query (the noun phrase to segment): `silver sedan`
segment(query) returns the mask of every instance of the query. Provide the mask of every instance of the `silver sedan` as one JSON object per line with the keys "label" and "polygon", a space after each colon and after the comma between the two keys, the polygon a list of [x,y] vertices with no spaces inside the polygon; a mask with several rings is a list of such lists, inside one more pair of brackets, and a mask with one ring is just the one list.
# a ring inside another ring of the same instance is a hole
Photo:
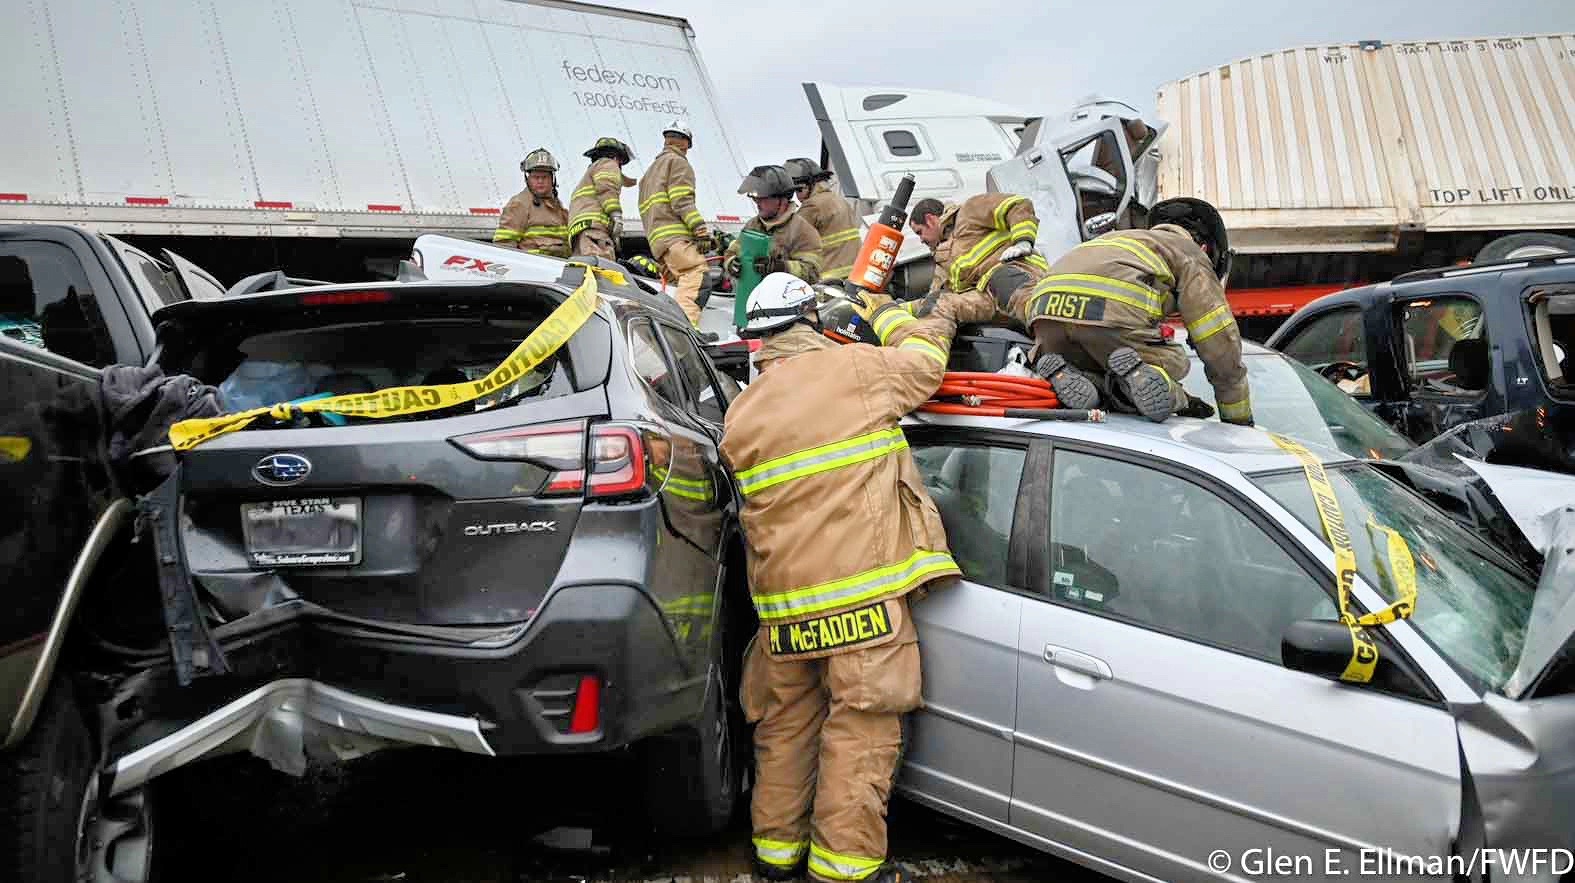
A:
{"label": "silver sedan", "polygon": [[966,577],[913,604],[924,655],[924,696],[899,788],[920,803],[1119,878],[1162,881],[1284,879],[1560,879],[1575,858],[1575,669],[1564,650],[1571,623],[1569,593],[1537,592],[1538,578],[1371,465],[1333,448],[1309,448],[1328,476],[1355,555],[1352,614],[1382,610],[1402,597],[1408,555],[1418,598],[1412,615],[1371,629],[1379,660],[1365,684],[1340,679],[1354,651],[1350,632],[1338,620],[1335,560],[1304,465],[1261,430],[1179,418],[1158,425],[1118,415],[1102,425],[919,415],[904,427]]}

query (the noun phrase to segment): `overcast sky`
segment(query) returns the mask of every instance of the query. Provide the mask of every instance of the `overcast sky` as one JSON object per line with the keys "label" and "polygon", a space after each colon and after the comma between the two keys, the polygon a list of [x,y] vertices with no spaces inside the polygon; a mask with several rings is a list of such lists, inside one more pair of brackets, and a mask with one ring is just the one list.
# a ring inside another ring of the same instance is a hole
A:
{"label": "overcast sky", "polygon": [[837,85],[873,85],[939,89],[992,98],[1036,114],[1064,110],[1080,97],[1097,91],[1150,111],[1159,84],[1261,52],[1298,46],[1380,39],[1386,41],[1575,32],[1575,0],[1223,0],[1096,2],[976,0],[925,0],[907,4],[867,0],[599,0],[689,19],[745,167],[795,156],[818,157],[820,140],[800,83],[815,80]]}

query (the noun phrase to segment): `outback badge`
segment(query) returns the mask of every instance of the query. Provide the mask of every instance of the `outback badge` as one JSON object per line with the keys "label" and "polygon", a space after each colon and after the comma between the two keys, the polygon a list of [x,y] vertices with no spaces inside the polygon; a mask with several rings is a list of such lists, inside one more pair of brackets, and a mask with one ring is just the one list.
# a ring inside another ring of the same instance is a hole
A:
{"label": "outback badge", "polygon": [[253,476],[261,483],[272,486],[286,486],[298,483],[306,478],[312,470],[312,463],[305,456],[289,453],[274,453],[263,458],[252,468]]}

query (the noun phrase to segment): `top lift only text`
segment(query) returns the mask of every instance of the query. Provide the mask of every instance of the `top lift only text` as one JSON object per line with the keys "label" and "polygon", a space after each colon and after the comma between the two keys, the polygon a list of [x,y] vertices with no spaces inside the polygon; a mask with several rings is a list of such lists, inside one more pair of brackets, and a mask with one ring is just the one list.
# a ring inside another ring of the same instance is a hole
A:
{"label": "top lift only text", "polygon": [[1575,186],[1547,186],[1527,186],[1480,188],[1465,187],[1440,189],[1434,188],[1429,191],[1435,204],[1478,204],[1520,202],[1575,202]]}

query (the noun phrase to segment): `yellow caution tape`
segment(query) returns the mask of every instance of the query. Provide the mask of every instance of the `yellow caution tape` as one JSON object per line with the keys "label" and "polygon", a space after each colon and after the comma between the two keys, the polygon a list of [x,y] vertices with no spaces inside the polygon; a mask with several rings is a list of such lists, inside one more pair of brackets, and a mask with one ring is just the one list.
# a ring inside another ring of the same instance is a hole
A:
{"label": "yellow caution tape", "polygon": [[1341,676],[1342,680],[1366,683],[1372,679],[1378,658],[1377,645],[1350,610],[1350,590],[1356,574],[1356,558],[1338,501],[1320,460],[1299,443],[1274,433],[1269,433],[1275,444],[1300,460],[1308,486],[1314,498],[1324,532],[1335,553],[1338,603],[1340,621],[1348,627],[1352,640],[1352,656]]}
{"label": "yellow caution tape", "polygon": [[382,418],[438,410],[466,403],[503,389],[531,371],[559,349],[587,320],[598,304],[597,274],[588,271],[582,284],[539,325],[498,367],[481,379],[450,384],[395,387],[362,394],[344,395],[294,405],[284,403],[216,417],[186,420],[173,425],[168,436],[176,451],[185,451],[214,438],[244,428],[260,417],[267,416],[286,421],[298,413],[328,412],[370,418]]}
{"label": "yellow caution tape", "polygon": [[21,436],[0,436],[0,462],[8,462],[19,463],[27,459],[34,444],[30,438]]}
{"label": "yellow caution tape", "polygon": [[1416,571],[1414,558],[1405,539],[1396,530],[1379,524],[1370,517],[1367,525],[1370,531],[1377,531],[1386,535],[1386,543],[1384,547],[1388,561],[1388,572],[1400,597],[1397,601],[1380,611],[1362,616],[1355,621],[1360,625],[1380,625],[1409,617],[1414,610],[1417,596]]}

